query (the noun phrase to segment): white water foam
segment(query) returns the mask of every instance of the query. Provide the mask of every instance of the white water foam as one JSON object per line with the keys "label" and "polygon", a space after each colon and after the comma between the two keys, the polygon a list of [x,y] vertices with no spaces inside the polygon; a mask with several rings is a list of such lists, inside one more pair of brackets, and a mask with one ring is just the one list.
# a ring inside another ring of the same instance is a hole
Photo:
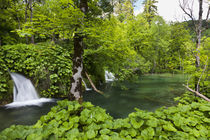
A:
{"label": "white water foam", "polygon": [[43,98],[39,98],[39,96],[34,87],[31,81],[22,75],[15,73],[10,73],[11,76],[14,82],[13,93],[13,102],[4,106],[7,108],[11,108],[24,106],[28,106],[32,105],[41,106],[43,103],[48,102],[54,102],[55,100],[56,99]]}
{"label": "white water foam", "polygon": [[19,101],[18,103],[18,101],[10,103],[10,104],[5,105],[6,108],[13,108],[27,106],[40,106],[44,103],[49,102],[53,102],[57,101],[54,99],[44,98],[40,98],[38,99],[23,101]]}
{"label": "white water foam", "polygon": [[85,90],[88,91],[93,90],[90,88],[88,88],[84,80],[82,79],[83,84],[84,82]]}
{"label": "white water foam", "polygon": [[105,80],[106,82],[110,82],[115,80],[115,75],[114,77],[113,73],[106,71],[105,72]]}
{"label": "white water foam", "polygon": [[31,81],[22,75],[15,73],[10,73],[11,76],[14,82],[13,93],[13,102],[20,102],[30,100],[39,99],[39,97]]}

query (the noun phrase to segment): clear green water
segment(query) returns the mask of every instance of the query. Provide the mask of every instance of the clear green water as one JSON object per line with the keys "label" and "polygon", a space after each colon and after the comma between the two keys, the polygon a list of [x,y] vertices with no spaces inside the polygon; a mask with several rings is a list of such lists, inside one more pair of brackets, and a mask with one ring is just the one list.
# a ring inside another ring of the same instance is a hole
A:
{"label": "clear green water", "polygon": [[[121,83],[116,82],[116,86],[112,87],[111,84],[107,84],[100,89],[104,92],[104,96],[97,93],[93,91],[89,91],[84,94],[84,99],[85,101],[89,101],[96,105],[100,106],[106,109],[108,113],[109,113],[116,118],[122,118],[126,117],[129,113],[133,112],[135,107],[144,110],[153,111],[158,108],[164,106],[168,107],[173,105],[177,103],[174,100],[175,97],[179,96],[185,92],[185,88],[181,85],[185,82],[186,76],[182,75],[161,74],[157,74],[153,75],[150,75],[144,76],[140,78],[136,81],[134,82],[130,82],[126,81]],[[122,86],[127,88],[127,90],[122,90]]]}
{"label": "clear green water", "polygon": [[43,103],[42,106],[28,106],[15,108],[11,108],[7,109],[4,107],[0,107],[0,132],[4,129],[14,124],[19,125],[17,124],[24,125],[31,125],[35,124],[38,119],[43,115],[47,114],[52,106],[56,105],[56,103],[54,102],[46,102],[48,103]]}
{"label": "clear green water", "polygon": [[[84,100],[89,101],[96,105],[100,106],[106,109],[108,113],[110,113],[113,117],[117,118],[122,117],[120,118],[126,117],[129,113],[133,112],[135,107],[139,108],[144,110],[153,111],[158,108],[164,106],[171,106],[177,103],[173,102],[173,98],[181,95],[185,90],[182,85],[184,83],[185,77],[182,75],[174,75],[176,76],[161,74],[163,75],[148,75],[140,78],[134,82],[124,82],[122,83],[116,82],[116,86],[111,86],[111,83],[102,86],[100,90],[104,91],[104,96],[97,93],[93,91],[89,91],[84,94]],[[42,105],[41,107],[37,106],[29,106],[17,108],[9,109],[3,108],[5,107],[0,107],[0,131],[8,127],[13,124],[17,124],[30,125],[34,124],[42,115],[47,114],[52,106],[56,105],[56,103],[49,102]],[[121,88],[122,86],[126,86],[128,89],[123,91]]]}

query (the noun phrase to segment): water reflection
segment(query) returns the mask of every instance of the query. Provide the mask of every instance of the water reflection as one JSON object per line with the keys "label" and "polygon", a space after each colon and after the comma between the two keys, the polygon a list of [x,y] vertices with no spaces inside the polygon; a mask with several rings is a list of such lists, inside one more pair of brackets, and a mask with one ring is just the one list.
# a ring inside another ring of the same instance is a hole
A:
{"label": "water reflection", "polygon": [[[116,83],[116,86],[112,87],[109,83],[100,88],[106,94],[103,96],[93,91],[89,91],[84,94],[84,99],[85,101],[89,101],[96,105],[100,106],[106,109],[110,114],[116,118],[125,117],[130,113],[133,112],[135,107],[136,107],[143,110],[153,111],[158,108],[164,106],[171,106],[175,104],[174,98],[181,95],[185,90],[183,86],[181,85],[185,82],[185,78],[186,79],[184,75],[163,75],[159,74],[161,75],[150,75],[144,76],[138,79],[137,81],[133,82],[126,81],[124,82],[120,82]],[[126,88],[128,90],[122,90],[122,87]]]}
{"label": "water reflection", "polygon": [[0,131],[1,131],[9,126],[14,124],[29,125],[35,124],[38,119],[43,115],[47,114],[50,110],[52,106],[56,105],[56,103],[54,102],[46,102],[48,103],[43,103],[42,106],[27,106],[15,108],[11,108],[7,109],[4,107],[0,107]]}
{"label": "water reflection", "polygon": [[[100,90],[104,91],[104,96],[100,94],[93,91],[87,91],[84,94],[84,100],[89,101],[96,105],[100,106],[106,109],[109,114],[116,118],[122,118],[127,117],[128,114],[134,111],[135,106],[136,107],[143,110],[153,111],[158,108],[164,106],[171,106],[175,104],[173,98],[181,95],[185,90],[182,85],[186,78],[182,75],[167,76],[159,75],[148,75],[138,79],[137,81],[133,82],[127,82],[129,81],[121,82],[117,82],[115,87],[111,86],[111,83],[102,86]],[[27,106],[23,107],[6,109],[7,108],[0,107],[0,131],[8,127],[13,124],[31,125],[35,123],[39,119],[41,115],[47,114],[52,106],[57,104],[54,102],[48,102],[40,106]],[[127,90],[122,90],[122,87],[127,88]]]}

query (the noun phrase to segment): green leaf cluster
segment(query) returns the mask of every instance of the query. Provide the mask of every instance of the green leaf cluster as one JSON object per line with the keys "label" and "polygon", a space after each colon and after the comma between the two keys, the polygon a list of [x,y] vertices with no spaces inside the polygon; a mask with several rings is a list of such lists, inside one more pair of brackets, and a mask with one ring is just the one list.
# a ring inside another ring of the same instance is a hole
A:
{"label": "green leaf cluster", "polygon": [[141,140],[153,140],[158,139],[162,140],[173,139],[178,139],[207,140],[210,136],[210,105],[206,102],[198,103],[194,102],[190,104],[185,105],[180,103],[177,107],[161,108],[153,112],[149,112],[136,109],[136,112],[131,113],[127,118],[121,119],[114,119],[102,108],[93,106],[90,102],[85,102],[81,104],[75,101],[71,102],[71,101],[64,100],[62,101],[58,101],[58,105],[52,108],[48,114],[43,116],[38,120],[36,124],[32,126],[28,126],[14,125],[4,130],[0,134],[0,139],[4,140],[9,139],[38,139],[42,140],[47,139],[82,139],[80,140],[89,139],[96,139],[101,140],[106,139],[111,140],[116,139],[123,140],[131,140],[136,139]]}
{"label": "green leaf cluster", "polygon": [[61,97],[67,95],[66,91],[69,91],[70,79],[72,73],[71,68],[72,70],[72,64],[71,59],[70,52],[60,46],[49,43],[44,44],[30,45],[23,44],[11,45],[7,45],[1,46],[0,55],[1,68],[0,69],[0,99],[4,97],[7,98],[8,96],[11,97],[12,93],[11,88],[13,87],[11,83],[11,78],[9,75],[8,68],[12,72],[23,73],[27,78],[31,79],[33,83],[38,90],[42,96],[49,97]]}

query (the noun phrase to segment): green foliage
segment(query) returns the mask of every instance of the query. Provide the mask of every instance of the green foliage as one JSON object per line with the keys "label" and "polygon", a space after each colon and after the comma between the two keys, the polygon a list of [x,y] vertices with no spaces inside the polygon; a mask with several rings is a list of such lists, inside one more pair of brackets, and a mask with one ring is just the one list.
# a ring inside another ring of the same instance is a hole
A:
{"label": "green foliage", "polygon": [[176,72],[176,70],[184,70],[185,64],[184,64],[190,57],[188,56],[191,56],[190,51],[191,48],[188,46],[191,42],[190,41],[190,37],[189,32],[190,31],[186,30],[186,26],[183,24],[178,23],[174,23],[170,25],[171,34],[171,38],[169,46],[169,51],[168,49],[167,57],[165,57],[166,61],[169,61],[169,63],[165,65],[167,66],[170,72]]}
{"label": "green foliage", "polygon": [[154,112],[148,112],[137,109],[136,108],[136,112],[131,113],[127,118],[123,119],[114,119],[109,115],[102,108],[93,106],[91,103],[87,102],[80,104],[76,101],[72,102],[66,100],[62,101],[59,101],[57,106],[53,107],[48,114],[43,116],[38,120],[36,124],[32,126],[28,126],[14,125],[6,129],[0,133],[0,140],[15,139],[100,139],[98,140],[107,139],[123,139],[127,140],[138,139],[143,139],[141,140],[150,139],[195,139],[208,139],[210,130],[210,113],[210,107],[208,102],[202,102],[198,103],[194,102],[191,104],[180,104],[176,107],[162,108],[159,109]]}
{"label": "green foliage", "polygon": [[28,45],[22,44],[1,46],[0,54],[0,60],[1,64],[0,73],[1,78],[0,81],[0,99],[7,95],[9,96],[8,90],[13,87],[7,87],[9,86],[8,82],[10,78],[11,79],[7,70],[9,68],[11,72],[15,72],[22,73],[27,77],[31,79],[35,86],[40,92],[42,96],[49,97],[61,97],[67,95],[68,90],[69,92],[70,79],[72,72],[71,73],[72,66],[70,54],[67,50],[63,49],[61,46],[55,45],[48,43],[44,43],[46,44]]}
{"label": "green foliage", "polygon": [[53,38],[56,34],[59,35],[59,33],[61,38],[72,38],[75,29],[75,25],[76,25],[80,22],[81,22],[83,15],[79,8],[75,8],[74,6],[75,6],[73,1],[61,0],[47,0],[43,3],[39,4],[34,3],[34,6],[33,21],[29,21],[25,23],[22,29],[18,29],[17,31],[21,38],[22,37],[36,35],[40,38],[45,38],[43,39],[50,38],[48,37]]}
{"label": "green foliage", "polygon": [[120,22],[125,22],[130,20],[133,19],[134,15],[134,4],[135,0],[121,0],[123,1],[116,2],[115,10],[114,11],[117,16],[117,18],[118,18]]}
{"label": "green foliage", "polygon": [[[209,72],[210,58],[207,56],[209,56],[209,52],[210,44],[209,42],[210,38],[204,36],[202,39],[202,43],[200,49],[200,65],[199,69],[196,68],[195,64],[195,60],[194,53],[195,55],[196,51],[190,51],[192,52],[187,55],[192,57],[185,58],[184,65],[184,71],[189,74],[189,78],[188,82],[190,87],[193,89],[195,89],[195,84],[197,84],[200,78],[199,87],[200,85],[200,92],[209,98],[210,98],[210,91],[209,76],[210,76]],[[188,50],[193,48],[194,46],[195,48],[195,44],[187,42],[188,48]],[[195,100],[197,100],[196,97]],[[190,46],[191,48],[188,47]]]}
{"label": "green foliage", "polygon": [[152,17],[153,19],[157,14],[157,6],[155,4],[159,2],[156,0],[144,0],[143,5],[144,3],[144,10],[143,14],[146,20],[150,23],[152,21]]}
{"label": "green foliage", "polygon": [[0,10],[1,8],[0,17],[0,45],[11,44],[18,43],[16,42],[21,42],[21,40],[18,40],[18,36],[15,32],[11,32],[18,28],[20,28],[20,24],[22,24],[24,18],[23,17],[23,12],[25,11],[22,11],[23,6],[20,1],[20,3],[18,3],[18,0],[0,0]]}
{"label": "green foliage", "polygon": [[[138,61],[139,63],[139,58],[137,54],[129,43],[127,39],[126,33],[127,29],[124,23],[122,23],[114,17],[111,17],[110,20],[104,20],[106,21],[96,23],[94,27],[88,28],[86,29],[89,34],[88,35],[86,39],[84,39],[85,45],[86,43],[86,48],[84,52],[84,62],[86,69],[87,69],[92,73],[90,74],[95,74],[97,69],[98,72],[99,71],[104,74],[104,70],[108,70],[114,73],[117,78],[121,80],[121,79],[125,79],[130,76],[133,72],[134,69],[139,66]],[[96,66],[97,68],[96,70],[95,68]]]}

